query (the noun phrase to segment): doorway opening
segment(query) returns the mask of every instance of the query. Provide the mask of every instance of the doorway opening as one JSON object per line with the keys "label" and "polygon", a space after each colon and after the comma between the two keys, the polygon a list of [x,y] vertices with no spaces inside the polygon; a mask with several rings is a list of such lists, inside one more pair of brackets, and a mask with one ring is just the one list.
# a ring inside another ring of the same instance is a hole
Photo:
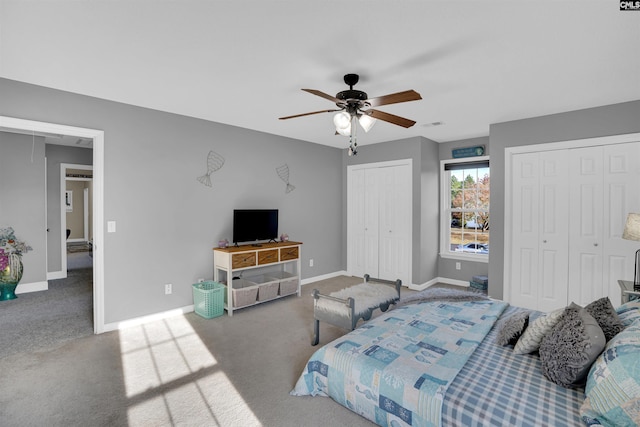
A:
{"label": "doorway opening", "polygon": [[10,129],[22,131],[51,133],[89,139],[93,140],[93,199],[92,203],[93,219],[92,227],[93,243],[93,318],[94,334],[105,332],[104,309],[104,252],[103,248],[104,236],[104,230],[102,226],[104,219],[104,131],[79,127],[0,116],[0,128]]}
{"label": "doorway opening", "polygon": [[66,274],[70,270],[93,268],[93,229],[92,225],[93,217],[92,209],[93,189],[93,165],[61,163],[60,168],[60,198],[65,203],[61,203],[61,230],[64,234],[60,251],[63,255],[62,266],[66,266]]}

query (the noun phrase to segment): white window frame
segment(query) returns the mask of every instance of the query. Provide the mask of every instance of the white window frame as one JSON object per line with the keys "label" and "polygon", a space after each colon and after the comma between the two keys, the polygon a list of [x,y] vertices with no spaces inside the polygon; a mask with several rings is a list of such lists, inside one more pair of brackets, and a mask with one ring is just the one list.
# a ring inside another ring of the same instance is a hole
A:
{"label": "white window frame", "polygon": [[480,254],[464,252],[453,252],[449,250],[449,238],[451,231],[450,217],[451,193],[450,185],[451,187],[450,171],[445,170],[445,165],[454,163],[455,164],[472,163],[484,161],[489,161],[490,156],[479,156],[470,158],[441,160],[440,169],[441,192],[440,223],[440,256],[443,258],[463,260],[488,263],[489,259],[489,254]]}

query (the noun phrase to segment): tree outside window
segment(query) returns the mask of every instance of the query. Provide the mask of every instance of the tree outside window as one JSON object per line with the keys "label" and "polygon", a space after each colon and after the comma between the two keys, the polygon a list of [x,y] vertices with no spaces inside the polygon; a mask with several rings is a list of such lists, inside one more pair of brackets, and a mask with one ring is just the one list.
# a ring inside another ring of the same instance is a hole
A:
{"label": "tree outside window", "polygon": [[443,181],[449,183],[449,192],[444,194],[450,199],[443,205],[447,207],[444,217],[448,219],[448,225],[444,231],[445,251],[454,254],[477,255],[485,258],[489,252],[489,235],[490,223],[489,218],[490,196],[490,172],[488,164],[478,166],[477,162],[467,166],[463,164],[448,164],[443,171]]}

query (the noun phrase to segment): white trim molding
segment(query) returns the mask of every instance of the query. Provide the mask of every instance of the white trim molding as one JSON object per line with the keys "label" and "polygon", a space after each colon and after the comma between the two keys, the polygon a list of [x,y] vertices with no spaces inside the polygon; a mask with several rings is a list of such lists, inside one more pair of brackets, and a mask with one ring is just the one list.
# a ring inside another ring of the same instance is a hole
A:
{"label": "white trim molding", "polygon": [[42,282],[19,283],[16,289],[15,294],[21,294],[33,292],[44,291],[48,290],[48,281],[40,281]]}
{"label": "white trim molding", "polygon": [[30,120],[4,116],[0,116],[0,127],[37,132],[41,132],[93,139],[93,172],[94,184],[93,213],[94,217],[93,228],[93,254],[94,258],[93,279],[93,314],[94,334],[105,332],[104,281],[104,159],[104,148],[105,140],[104,131],[100,130]]}

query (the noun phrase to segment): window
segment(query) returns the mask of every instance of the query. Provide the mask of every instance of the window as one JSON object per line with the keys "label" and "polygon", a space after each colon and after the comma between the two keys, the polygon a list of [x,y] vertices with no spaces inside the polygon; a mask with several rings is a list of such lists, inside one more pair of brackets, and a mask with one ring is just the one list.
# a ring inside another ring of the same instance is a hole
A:
{"label": "window", "polygon": [[441,255],[445,257],[462,258],[481,260],[488,260],[490,228],[489,216],[490,198],[490,173],[488,157],[478,157],[467,161],[453,160],[442,161],[441,179],[442,183],[442,196]]}

